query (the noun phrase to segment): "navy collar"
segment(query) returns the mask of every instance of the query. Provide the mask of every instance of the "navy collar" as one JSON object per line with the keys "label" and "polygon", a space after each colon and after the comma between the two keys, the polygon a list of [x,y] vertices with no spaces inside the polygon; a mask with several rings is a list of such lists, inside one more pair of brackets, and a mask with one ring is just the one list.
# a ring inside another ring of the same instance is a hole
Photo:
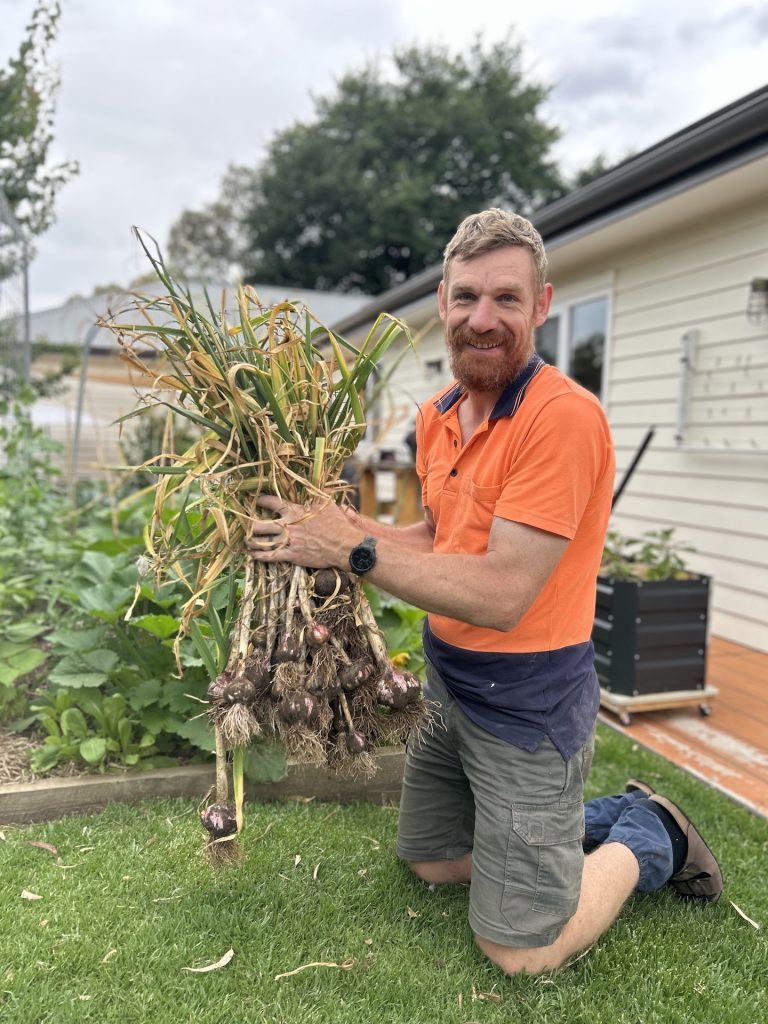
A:
{"label": "navy collar", "polygon": [[[513,416],[524,399],[527,388],[531,381],[545,364],[541,357],[534,353],[526,366],[505,389],[500,396],[490,415],[489,420],[497,419],[503,416]],[[458,402],[466,390],[462,384],[456,383],[444,394],[434,402],[435,407],[440,415],[444,414]]]}

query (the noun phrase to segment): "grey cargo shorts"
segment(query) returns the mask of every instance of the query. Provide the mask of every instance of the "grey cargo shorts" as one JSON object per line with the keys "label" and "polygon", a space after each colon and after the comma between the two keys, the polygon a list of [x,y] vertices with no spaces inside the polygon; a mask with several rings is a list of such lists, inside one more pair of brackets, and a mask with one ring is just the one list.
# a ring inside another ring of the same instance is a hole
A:
{"label": "grey cargo shorts", "polygon": [[583,787],[592,759],[594,736],[567,763],[547,737],[534,753],[512,746],[473,723],[449,694],[434,667],[428,664],[425,697],[438,705],[435,729],[408,743],[396,844],[398,856],[407,861],[435,861],[456,859],[472,852],[469,916],[470,927],[480,937],[514,948],[544,947],[553,943],[578,906],[583,865],[582,839],[584,832]]}

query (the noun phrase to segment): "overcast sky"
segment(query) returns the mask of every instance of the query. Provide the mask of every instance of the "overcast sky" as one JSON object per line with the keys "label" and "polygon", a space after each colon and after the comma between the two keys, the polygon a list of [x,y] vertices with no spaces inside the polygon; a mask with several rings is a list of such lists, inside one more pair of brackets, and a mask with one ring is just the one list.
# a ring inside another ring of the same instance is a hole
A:
{"label": "overcast sky", "polygon": [[[184,208],[195,208],[214,198],[229,162],[256,164],[274,131],[312,114],[312,96],[329,92],[338,74],[405,43],[444,43],[456,50],[480,31],[486,42],[498,41],[512,28],[524,48],[524,64],[530,75],[553,87],[545,113],[564,133],[555,154],[568,172],[581,167],[602,151],[613,161],[651,144],[768,82],[768,4],[754,0],[612,0],[542,0],[520,3],[500,0],[128,0],[66,0],[54,54],[61,73],[53,157],[78,159],[82,172],[59,194],[57,223],[38,243],[38,255],[31,269],[31,306],[41,310],[106,282],[124,283],[148,269],[129,231],[137,223],[164,243],[170,226]],[[0,0],[0,65],[15,53],[35,0]]]}

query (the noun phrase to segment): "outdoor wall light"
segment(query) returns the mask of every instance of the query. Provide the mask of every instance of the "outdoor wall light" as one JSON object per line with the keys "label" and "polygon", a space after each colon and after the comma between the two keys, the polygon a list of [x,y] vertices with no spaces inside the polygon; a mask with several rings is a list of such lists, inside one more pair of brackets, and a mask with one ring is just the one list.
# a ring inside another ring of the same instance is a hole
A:
{"label": "outdoor wall light", "polygon": [[758,324],[768,323],[768,278],[754,278],[751,282],[747,306],[747,319],[749,323]]}

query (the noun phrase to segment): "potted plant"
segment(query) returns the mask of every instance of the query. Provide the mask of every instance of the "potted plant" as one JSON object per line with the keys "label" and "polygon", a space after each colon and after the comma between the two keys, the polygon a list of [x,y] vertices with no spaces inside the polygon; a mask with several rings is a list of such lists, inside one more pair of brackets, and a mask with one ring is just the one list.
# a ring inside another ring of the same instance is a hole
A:
{"label": "potted plant", "polygon": [[[603,694],[635,698],[653,694],[701,695],[705,688],[707,625],[710,577],[689,572],[682,555],[695,549],[676,540],[670,528],[645,533],[636,538],[630,538],[613,531],[608,534],[598,581],[595,619],[592,633],[597,671]],[[701,711],[707,714],[709,709],[700,704]]]}

